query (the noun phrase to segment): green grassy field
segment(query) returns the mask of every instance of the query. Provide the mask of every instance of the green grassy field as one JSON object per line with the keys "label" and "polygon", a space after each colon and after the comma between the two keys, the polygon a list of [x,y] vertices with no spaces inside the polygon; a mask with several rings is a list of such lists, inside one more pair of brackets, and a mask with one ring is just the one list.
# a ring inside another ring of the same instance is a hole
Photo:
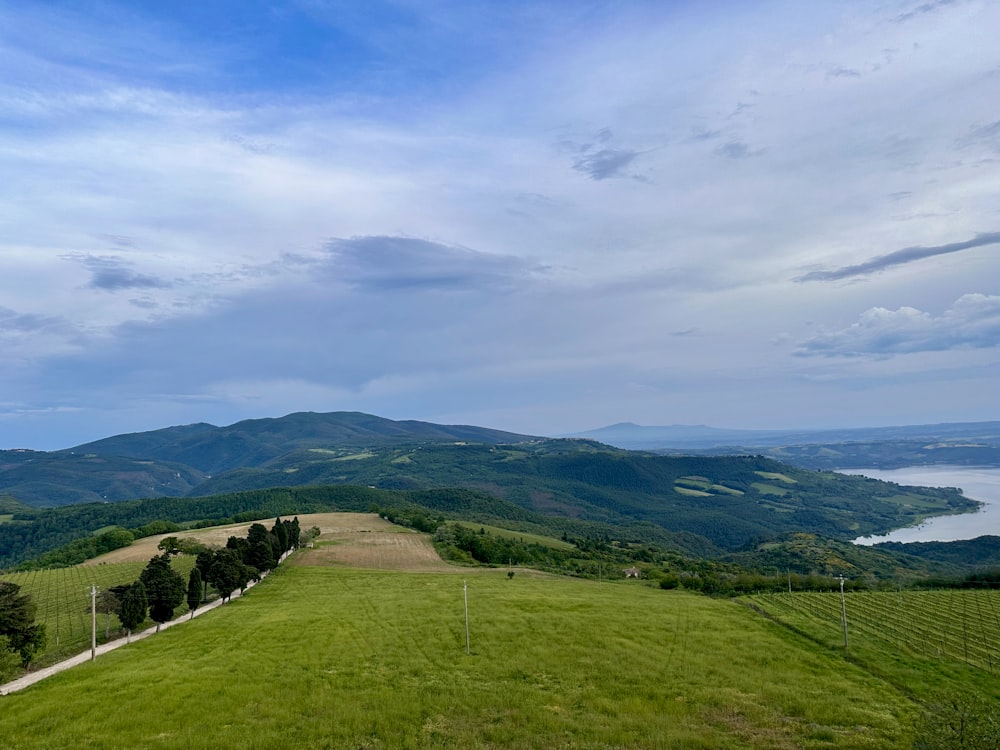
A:
{"label": "green grassy field", "polygon": [[[600,583],[526,574],[508,580],[502,571],[432,574],[285,565],[245,597],[209,614],[0,699],[4,749],[68,747],[107,748],[677,748],[892,748],[908,746],[915,704],[887,684],[829,651],[732,602],[622,583]],[[471,655],[466,655],[462,580],[468,580]]]}

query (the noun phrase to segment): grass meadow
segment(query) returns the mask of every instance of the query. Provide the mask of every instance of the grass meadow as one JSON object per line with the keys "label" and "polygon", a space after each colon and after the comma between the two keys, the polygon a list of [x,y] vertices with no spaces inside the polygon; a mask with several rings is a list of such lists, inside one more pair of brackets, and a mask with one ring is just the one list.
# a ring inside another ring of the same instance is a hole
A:
{"label": "grass meadow", "polygon": [[[680,591],[660,591],[635,582],[602,583],[520,572],[508,581],[505,571],[421,573],[296,564],[294,557],[246,596],[206,615],[0,699],[0,744],[7,750],[45,748],[415,748],[907,748],[915,705],[889,684],[738,604]],[[471,654],[466,654],[463,582],[468,581]]]}

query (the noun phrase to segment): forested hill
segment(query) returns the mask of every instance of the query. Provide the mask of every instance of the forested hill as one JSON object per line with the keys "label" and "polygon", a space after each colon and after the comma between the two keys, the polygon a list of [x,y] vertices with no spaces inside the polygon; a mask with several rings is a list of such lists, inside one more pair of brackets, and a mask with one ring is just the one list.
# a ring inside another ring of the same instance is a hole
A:
{"label": "forested hill", "polygon": [[797,469],[760,456],[699,457],[664,456],[614,449],[587,441],[555,440],[508,445],[442,444],[372,448],[357,453],[297,451],[263,468],[237,470],[203,484],[214,493],[283,485],[357,484],[382,488],[413,490],[448,487],[476,488],[537,512],[603,522],[645,521],[669,530],[696,533],[724,549],[735,549],[753,540],[793,531],[808,531],[843,540],[907,525],[924,516],[972,509],[978,506],[952,489],[908,488],[863,477]]}
{"label": "forested hill", "polygon": [[[236,470],[205,484],[218,494],[242,491],[240,497],[277,497],[264,487],[327,487],[329,491],[401,492],[409,497],[429,492],[473,492],[478,506],[504,517],[527,513],[535,517],[557,518],[600,527],[613,539],[625,528],[632,539],[668,538],[689,553],[715,554],[792,532],[810,532],[843,541],[905,525],[924,515],[969,509],[975,505],[953,490],[902,487],[868,478],[796,469],[762,457],[670,457],[612,449],[588,442],[562,440],[506,445],[462,444],[396,445],[350,453],[329,449],[294,452],[268,468]],[[86,531],[98,530],[109,525],[139,526],[169,509],[168,519],[198,521],[210,511],[197,499],[165,498],[116,504],[95,504],[16,514],[0,526],[0,557],[11,555],[13,547],[35,545],[33,534],[43,529],[60,533],[81,529],[73,518],[93,518]],[[286,503],[274,512],[306,512],[307,508]],[[253,512],[252,505],[238,507],[233,513]],[[127,515],[136,502],[144,514]],[[323,508],[357,510],[355,506],[341,508],[335,504]],[[461,518],[462,506],[452,509]]]}
{"label": "forested hill", "polygon": [[417,421],[397,421],[358,412],[313,413],[301,412],[278,418],[245,420],[226,427],[216,427],[204,423],[112,437],[75,447],[69,452],[107,456],[121,456],[184,464],[204,473],[215,475],[240,467],[261,466],[291,451],[313,448],[362,448],[403,443],[451,441],[469,441],[494,444],[531,440],[531,436],[467,425],[441,425]]}
{"label": "forested hill", "polygon": [[[886,532],[932,515],[973,509],[977,505],[952,489],[905,488],[863,477],[798,469],[761,456],[667,456],[618,449],[587,440],[533,438],[483,428],[394,421],[357,413],[293,414],[280,419],[244,421],[226,428],[196,425],[115,437],[63,452],[4,451],[0,456],[0,492],[33,506],[56,506],[91,501],[110,503],[144,497],[197,497],[278,487],[360,486],[385,491],[473,490],[501,505],[541,515],[622,528],[643,524],[659,533],[687,535],[691,548],[732,551],[756,541],[794,532],[807,532],[841,540]],[[53,522],[60,515],[21,512],[0,513],[0,541],[23,521]],[[192,508],[184,520],[201,519]]]}
{"label": "forested hill", "polygon": [[60,451],[0,450],[0,491],[35,507],[49,507],[86,502],[111,502],[155,496],[180,497],[210,494],[214,489],[202,486],[205,481],[235,469],[268,467],[297,451],[325,455],[329,451],[352,453],[369,448],[405,444],[472,442],[489,444],[518,442],[536,439],[529,436],[472,426],[435,424],[415,421],[395,421],[357,412],[295,413],[280,418],[247,420],[223,428],[203,423],[111,437]]}

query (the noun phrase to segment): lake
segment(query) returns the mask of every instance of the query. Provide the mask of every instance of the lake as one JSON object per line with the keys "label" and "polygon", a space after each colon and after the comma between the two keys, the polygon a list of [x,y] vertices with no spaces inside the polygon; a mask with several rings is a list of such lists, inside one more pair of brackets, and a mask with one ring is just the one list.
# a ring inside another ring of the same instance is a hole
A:
{"label": "lake", "polygon": [[951,466],[916,466],[892,470],[862,469],[841,470],[847,474],[858,474],[903,485],[939,487],[960,487],[965,496],[985,503],[978,512],[966,514],[934,517],[917,526],[899,529],[885,535],[874,537],[864,537],[854,540],[858,544],[869,545],[883,541],[904,542],[950,541],[970,539],[989,534],[1000,536],[1000,468],[986,468]]}

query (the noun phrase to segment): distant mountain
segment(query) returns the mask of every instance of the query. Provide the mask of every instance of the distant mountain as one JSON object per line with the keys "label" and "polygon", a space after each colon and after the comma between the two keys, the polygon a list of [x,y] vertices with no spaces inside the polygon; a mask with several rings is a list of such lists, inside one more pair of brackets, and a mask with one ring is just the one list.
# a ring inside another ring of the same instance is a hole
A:
{"label": "distant mountain", "polygon": [[669,453],[718,454],[736,454],[757,453],[800,466],[821,469],[877,467],[884,468],[929,464],[1000,466],[1000,421],[955,423],[809,431],[767,430],[738,430],[686,425],[648,426],[622,423],[568,436],[593,439],[621,448]]}
{"label": "distant mountain", "polygon": [[[624,450],[591,440],[541,438],[471,426],[391,420],[352,411],[326,414],[298,413],[275,419],[246,420],[227,427],[196,424],[103,439],[61,452],[7,451],[0,453],[0,492],[37,507],[158,497],[194,497],[279,487],[347,485],[419,492],[455,488],[480,491],[535,513],[615,525],[649,524],[669,532],[690,534],[717,550],[735,550],[752,541],[801,530],[843,540],[905,526],[929,515],[967,510],[976,506],[953,490],[907,489],[865,478],[806,471],[760,456],[671,456]],[[713,434],[712,428],[695,428],[705,437]],[[635,427],[619,424],[615,429],[627,433]]]}
{"label": "distant mountain", "polygon": [[[326,414],[298,413],[279,418],[248,420],[226,427],[197,424],[108,438],[59,452],[0,451],[0,493],[37,507],[158,497],[183,517],[186,500],[243,491],[347,485],[380,491],[407,491],[414,497],[441,491],[476,492],[498,509],[516,507],[533,514],[630,530],[631,539],[683,535],[685,550],[702,549],[706,554],[743,549],[753,541],[803,531],[844,541],[909,525],[929,515],[967,511],[978,505],[952,489],[908,488],[863,477],[803,470],[760,456],[671,456],[624,450],[591,440],[541,438],[471,426],[391,420],[351,411]],[[9,519],[0,525],[0,537],[30,534],[22,525],[38,514],[7,501]],[[92,508],[86,511],[94,521],[100,513]],[[619,424],[616,429],[627,433],[633,427]],[[712,428],[695,428],[707,437]]]}
{"label": "distant mountain", "polygon": [[[0,451],[0,493],[6,493],[31,506],[46,507],[89,502],[113,502],[144,497],[179,497],[210,493],[206,481],[239,470],[263,470],[290,455],[313,457],[351,454],[371,448],[405,444],[472,443],[491,445],[539,440],[530,436],[466,425],[444,425],[415,421],[396,421],[357,412],[328,413],[295,413],[279,418],[247,420],[225,427],[201,423],[111,437],[56,452],[22,450]],[[278,484],[287,484],[287,477],[281,476]]]}
{"label": "distant mountain", "polygon": [[204,423],[163,429],[150,432],[120,435],[81,445],[63,452],[122,456],[185,464],[207,474],[215,475],[238,468],[260,466],[295,450],[309,449],[358,448],[402,443],[464,441],[492,444],[518,442],[535,439],[531,436],[466,425],[441,425],[417,421],[397,421],[357,412],[340,412],[324,413],[300,412],[277,418],[245,420],[226,427],[217,427]]}
{"label": "distant mountain", "polygon": [[[952,489],[908,488],[863,477],[798,469],[758,456],[690,457],[627,451],[581,440],[539,440],[497,445],[456,441],[342,449],[329,448],[296,450],[265,466],[239,468],[208,480],[190,493],[192,497],[128,501],[120,514],[111,503],[79,509],[92,530],[117,522],[131,528],[161,517],[187,521],[225,517],[253,508],[260,497],[283,498],[280,513],[307,512],[286,503],[298,493],[339,489],[342,496],[361,494],[360,509],[370,508],[378,493],[400,493],[421,505],[442,494],[461,499],[475,496],[483,514],[507,518],[558,518],[606,533],[638,543],[665,538],[688,552],[711,555],[744,549],[751,543],[795,532],[806,532],[845,541],[914,523],[927,515],[970,511],[978,505]],[[63,526],[58,519],[78,518],[70,508],[18,513],[0,526],[0,559],[35,544],[30,523],[36,520]],[[239,504],[222,512],[211,499],[238,496]],[[149,510],[145,516],[123,515],[128,508]]]}

